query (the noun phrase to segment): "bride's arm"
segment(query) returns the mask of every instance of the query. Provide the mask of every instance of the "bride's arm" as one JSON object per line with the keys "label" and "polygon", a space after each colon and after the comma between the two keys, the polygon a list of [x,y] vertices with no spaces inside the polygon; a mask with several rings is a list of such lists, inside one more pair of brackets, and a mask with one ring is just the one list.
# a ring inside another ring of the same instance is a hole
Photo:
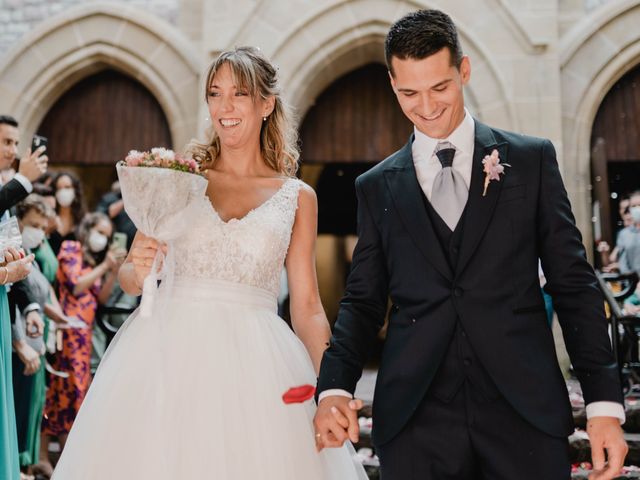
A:
{"label": "bride's arm", "polygon": [[142,286],[145,278],[149,275],[159,244],[155,239],[146,236],[138,231],[135,236],[130,250],[124,262],[119,270],[118,277],[119,282],[122,289],[127,294],[136,296],[142,294]]}
{"label": "bride's arm", "polygon": [[331,332],[320,298],[318,288],[315,261],[315,254],[317,231],[317,200],[315,192],[305,184],[300,191],[296,216],[286,263],[290,296],[290,308],[293,326],[294,330],[305,346],[311,358],[317,376],[323,354],[328,345]]}

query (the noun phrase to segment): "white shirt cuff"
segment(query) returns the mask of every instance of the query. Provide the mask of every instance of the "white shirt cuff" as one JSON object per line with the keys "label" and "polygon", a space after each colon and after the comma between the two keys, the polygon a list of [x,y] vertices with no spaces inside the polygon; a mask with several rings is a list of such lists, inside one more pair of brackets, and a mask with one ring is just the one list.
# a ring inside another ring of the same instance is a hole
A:
{"label": "white shirt cuff", "polygon": [[341,396],[350,398],[354,398],[352,394],[344,390],[340,389],[331,389],[323,391],[319,394],[318,400],[319,402],[325,398],[329,396]]}
{"label": "white shirt cuff", "polygon": [[25,189],[29,194],[33,191],[33,187],[31,182],[23,175],[19,173],[16,173],[13,178],[20,182]]}
{"label": "white shirt cuff", "polygon": [[27,315],[29,313],[33,311],[40,311],[40,304],[36,303],[38,302],[33,302],[25,307],[23,310],[23,315]]}
{"label": "white shirt cuff", "polygon": [[597,401],[586,405],[586,411],[587,419],[594,417],[614,417],[620,420],[621,424],[625,424],[626,418],[624,408],[622,404],[616,402],[606,401]]}

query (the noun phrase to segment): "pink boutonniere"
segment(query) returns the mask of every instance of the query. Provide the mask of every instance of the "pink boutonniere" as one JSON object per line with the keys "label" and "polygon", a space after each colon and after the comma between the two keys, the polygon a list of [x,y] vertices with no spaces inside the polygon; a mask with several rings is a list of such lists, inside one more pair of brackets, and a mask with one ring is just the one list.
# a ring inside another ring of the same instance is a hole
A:
{"label": "pink boutonniere", "polygon": [[495,148],[490,155],[486,155],[482,161],[484,166],[485,178],[483,194],[483,197],[486,196],[487,191],[490,181],[495,180],[500,182],[500,175],[505,173],[504,172],[505,167],[510,167],[511,165],[504,163],[500,164],[499,153]]}

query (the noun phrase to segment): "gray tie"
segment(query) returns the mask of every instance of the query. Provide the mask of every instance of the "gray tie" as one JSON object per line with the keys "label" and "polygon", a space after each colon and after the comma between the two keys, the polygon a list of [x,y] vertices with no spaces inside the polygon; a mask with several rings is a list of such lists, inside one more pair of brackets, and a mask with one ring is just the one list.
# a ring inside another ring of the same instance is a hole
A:
{"label": "gray tie", "polygon": [[466,185],[461,175],[451,167],[455,154],[455,148],[448,142],[442,142],[437,145],[436,150],[436,155],[440,161],[442,168],[437,174],[434,181],[431,198],[431,203],[438,214],[445,222],[453,232],[461,216],[466,204],[469,193]]}

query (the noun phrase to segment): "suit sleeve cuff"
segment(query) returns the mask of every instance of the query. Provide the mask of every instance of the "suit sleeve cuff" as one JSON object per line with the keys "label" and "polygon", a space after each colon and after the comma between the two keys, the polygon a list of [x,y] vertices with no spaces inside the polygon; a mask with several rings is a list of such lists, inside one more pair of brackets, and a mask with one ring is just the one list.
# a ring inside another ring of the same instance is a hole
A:
{"label": "suit sleeve cuff", "polygon": [[621,424],[625,424],[626,418],[624,408],[622,404],[616,402],[606,401],[599,401],[590,403],[586,407],[587,420],[594,417],[615,417],[619,419]]}
{"label": "suit sleeve cuff", "polygon": [[33,190],[33,186],[31,182],[23,175],[19,173],[16,173],[13,178],[19,182],[24,188],[29,195]]}
{"label": "suit sleeve cuff", "polygon": [[319,394],[318,401],[320,401],[329,396],[341,396],[350,398],[354,398],[352,394],[344,390],[340,389],[330,389],[324,391]]}

